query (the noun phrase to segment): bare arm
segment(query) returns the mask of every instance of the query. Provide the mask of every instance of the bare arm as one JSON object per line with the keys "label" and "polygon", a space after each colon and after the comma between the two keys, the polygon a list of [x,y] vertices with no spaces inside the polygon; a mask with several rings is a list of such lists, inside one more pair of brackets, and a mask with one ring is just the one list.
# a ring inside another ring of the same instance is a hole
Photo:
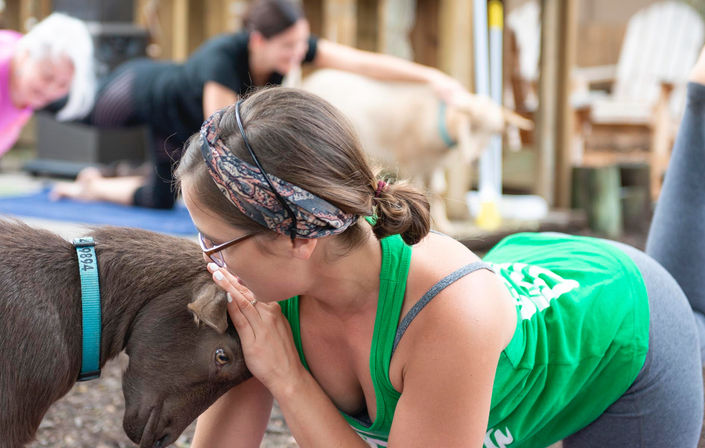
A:
{"label": "bare arm", "polygon": [[[232,302],[228,303],[228,311],[240,337],[246,362],[249,369],[268,389],[277,400],[288,425],[299,446],[304,447],[323,447],[370,448],[347,423],[315,380],[302,365],[293,341],[290,327],[278,304],[257,302],[255,307],[251,302],[254,298],[252,292],[240,284],[234,276],[226,270],[222,269],[223,278],[214,277],[215,282],[232,295]],[[212,440],[228,440],[223,434],[219,434]],[[224,416],[233,416],[235,413],[220,413]],[[221,429],[225,423],[218,425]]]}
{"label": "bare arm", "polygon": [[232,90],[214,81],[209,81],[205,83],[203,90],[203,104],[204,118],[210,117],[214,112],[234,103],[238,100],[238,95]]}
{"label": "bare arm", "polygon": [[271,413],[272,397],[265,387],[256,379],[252,378],[235,387],[222,396],[207,410],[198,418],[192,448],[224,448],[228,447],[249,448],[256,448],[260,446]]}
{"label": "bare arm", "polygon": [[313,62],[316,67],[325,68],[332,68],[352,72],[383,80],[389,80],[419,82],[429,82],[435,76],[441,73],[436,69],[412,62],[393,56],[361,50],[323,39],[319,39],[316,56]]}
{"label": "bare arm", "polygon": [[331,401],[312,376],[301,367],[299,374],[274,392],[288,426],[298,445],[302,447],[322,447],[369,448],[369,444],[365,443],[340,414]]}
{"label": "bare arm", "polygon": [[[481,271],[474,275],[471,289],[467,286],[468,278],[459,281],[439,294],[410,327],[398,349],[409,353],[403,367],[403,390],[396,409],[389,439],[389,447],[482,447],[488,422],[494,377],[500,353],[511,339],[516,324],[514,307],[508,294],[494,274]],[[469,290],[474,291],[473,297],[466,296]]]}
{"label": "bare arm", "polygon": [[330,68],[347,71],[382,80],[415,82],[428,83],[434,90],[438,96],[449,102],[453,102],[453,96],[468,94],[467,90],[456,80],[437,69],[412,62],[394,56],[360,50],[323,39],[319,39],[316,55],[313,62],[316,67],[323,68]]}

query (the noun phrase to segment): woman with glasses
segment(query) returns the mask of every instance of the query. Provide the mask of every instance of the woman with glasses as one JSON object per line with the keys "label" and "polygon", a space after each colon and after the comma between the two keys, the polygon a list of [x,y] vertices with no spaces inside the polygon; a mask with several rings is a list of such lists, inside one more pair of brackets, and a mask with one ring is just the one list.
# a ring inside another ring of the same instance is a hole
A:
{"label": "woman with glasses", "polygon": [[310,35],[309,25],[297,3],[291,0],[256,0],[252,5],[245,19],[245,31],[218,36],[206,42],[182,64],[144,59],[130,61],[118,67],[108,78],[100,89],[91,118],[92,125],[108,128],[146,124],[150,128],[153,172],[148,179],[138,176],[106,178],[95,168],[85,169],[74,183],[58,184],[53,191],[53,198],[69,197],[87,200],[101,200],[145,207],[167,209],[173,206],[176,194],[173,188],[172,167],[179,160],[183,144],[190,135],[198,130],[203,120],[217,110],[236,101],[239,97],[255,88],[267,85],[280,85],[287,74],[304,63],[320,68],[334,68],[358,73],[380,79],[428,83],[446,101],[469,94],[461,84],[438,70],[386,55],[362,51]]}
{"label": "woman with glasses", "polygon": [[[265,431],[273,399],[277,401],[299,446],[389,447],[543,447],[563,439],[563,447],[695,447],[703,420],[703,392],[699,332],[705,337],[705,296],[704,185],[697,167],[705,166],[705,85],[690,84],[689,103],[648,241],[656,260],[629,246],[604,240],[558,234],[519,234],[506,238],[481,259],[451,237],[429,231],[429,206],[425,196],[405,183],[379,178],[368,165],[354,133],[338,111],[321,99],[301,91],[282,88],[262,90],[211,116],[188,143],[176,174],[215,282],[228,293],[227,311],[240,336],[246,363],[254,377],[223,395],[198,420],[193,447],[258,447]],[[698,69],[705,84],[705,54]]]}

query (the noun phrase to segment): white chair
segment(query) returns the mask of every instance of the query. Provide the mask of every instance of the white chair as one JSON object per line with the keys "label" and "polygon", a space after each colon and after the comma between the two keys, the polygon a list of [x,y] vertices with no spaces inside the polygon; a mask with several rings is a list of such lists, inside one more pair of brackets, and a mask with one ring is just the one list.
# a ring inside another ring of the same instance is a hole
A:
{"label": "white chair", "polygon": [[[657,197],[670,155],[670,149],[684,104],[687,76],[698,55],[703,42],[704,28],[702,19],[695,10],[682,2],[666,1],[653,4],[637,12],[629,21],[617,65],[575,70],[576,89],[573,99],[577,119],[573,160],[576,165],[603,165],[622,162],[645,161],[649,163],[652,199]],[[607,83],[613,85],[609,93],[590,91],[589,85]]]}

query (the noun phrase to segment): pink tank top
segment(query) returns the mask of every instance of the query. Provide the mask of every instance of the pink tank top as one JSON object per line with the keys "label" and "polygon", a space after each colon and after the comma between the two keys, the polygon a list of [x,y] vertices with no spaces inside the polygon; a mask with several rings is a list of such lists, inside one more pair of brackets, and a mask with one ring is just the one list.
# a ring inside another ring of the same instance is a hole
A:
{"label": "pink tank top", "polygon": [[30,108],[18,109],[12,104],[10,93],[10,63],[18,41],[23,35],[17,32],[9,30],[0,30],[0,156],[7,152],[16,141],[22,128],[34,111]]}

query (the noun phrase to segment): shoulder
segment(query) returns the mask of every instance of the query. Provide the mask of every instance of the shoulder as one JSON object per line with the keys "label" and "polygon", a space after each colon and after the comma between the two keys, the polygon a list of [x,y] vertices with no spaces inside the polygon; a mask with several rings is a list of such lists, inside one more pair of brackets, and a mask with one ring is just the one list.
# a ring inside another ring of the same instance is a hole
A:
{"label": "shoulder", "polygon": [[[498,352],[505,348],[513,336],[516,325],[516,310],[514,301],[499,277],[490,270],[480,269],[453,282],[438,293],[414,319],[401,340],[394,361],[398,362],[399,372],[416,363],[424,363],[439,346],[449,353],[475,351],[470,347],[477,347],[480,351]],[[407,285],[407,290],[402,316],[431,288],[450,274],[464,266],[482,260],[462,244],[447,236],[432,233],[413,248],[412,259]]]}
{"label": "shoulder", "polygon": [[[487,319],[486,322],[500,321],[507,317],[505,311],[509,310],[511,315],[515,313],[514,304],[502,280],[493,271],[486,269],[478,269],[453,281],[440,291],[427,307],[429,316],[438,313],[437,317],[443,317],[444,321],[449,322],[456,318]],[[424,294],[441,280],[448,279],[449,275],[470,264],[481,262],[480,258],[461,243],[448,236],[436,233],[432,233],[413,248],[412,259],[407,286],[407,301],[414,303]],[[428,319],[432,324],[437,320]]]}
{"label": "shoulder", "polygon": [[249,41],[249,33],[242,31],[241,32],[222,34],[214,37],[205,42],[194,54],[193,56],[198,57],[204,55],[212,56],[213,54],[228,55],[235,57],[246,53]]}
{"label": "shoulder", "polygon": [[13,43],[19,41],[23,36],[22,34],[16,31],[12,30],[8,30],[0,29],[0,43],[5,44],[9,43]]}
{"label": "shoulder", "polygon": [[17,44],[21,38],[23,34],[10,30],[0,30],[0,61],[6,62],[10,60],[15,50]]}
{"label": "shoulder", "polygon": [[242,31],[232,34],[228,34],[223,36],[229,46],[236,49],[241,50],[246,50],[249,44],[250,34],[246,31]]}
{"label": "shoulder", "polygon": [[432,287],[437,282],[458,269],[472,263],[482,261],[479,257],[458,241],[444,234],[432,232],[413,247],[411,263],[407,284],[407,290],[411,300],[416,296],[420,296]]}
{"label": "shoulder", "polygon": [[241,70],[248,71],[248,47],[249,34],[245,32],[240,32],[235,34],[225,34],[213,38],[203,45],[189,60],[189,66],[196,71],[201,79],[215,81],[238,93],[240,89]]}

